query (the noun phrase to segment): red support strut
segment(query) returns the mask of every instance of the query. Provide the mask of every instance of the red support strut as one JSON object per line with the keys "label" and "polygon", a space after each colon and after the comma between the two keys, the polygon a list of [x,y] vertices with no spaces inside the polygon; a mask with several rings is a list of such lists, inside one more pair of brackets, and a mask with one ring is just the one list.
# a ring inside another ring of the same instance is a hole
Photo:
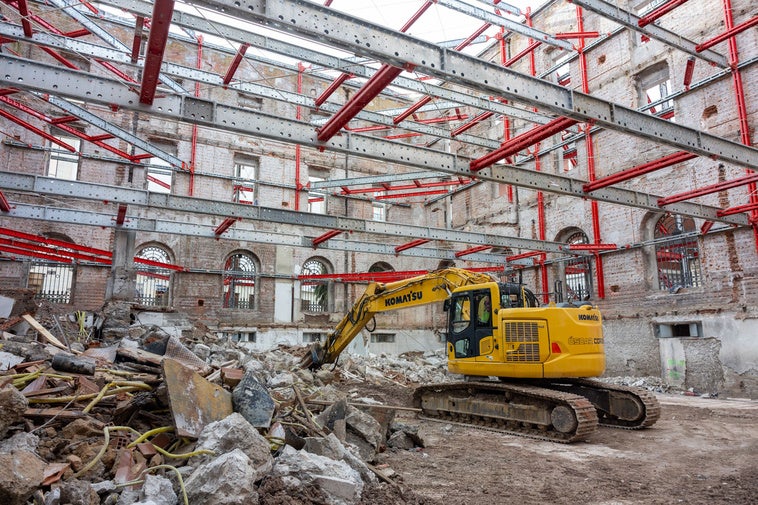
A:
{"label": "red support strut", "polygon": [[242,43],[223,79],[223,85],[226,87],[229,83],[233,77],[241,62],[246,52],[249,47],[249,43]]}
{"label": "red support strut", "polygon": [[233,224],[238,220],[238,218],[228,217],[214,230],[214,235],[218,238],[222,234]]}
{"label": "red support strut", "polygon": [[329,120],[325,125],[318,130],[317,139],[322,142],[328,141],[359,112],[397,77],[402,73],[403,69],[389,65],[384,64],[354,96],[336,113]]}
{"label": "red support strut", "polygon": [[174,0],[156,0],[153,9],[153,13],[149,37],[147,45],[147,53],[143,73],[139,100],[141,104],[152,105],[160,75],[160,68],[163,60],[163,56],[168,38],[170,25],[174,7]]}
{"label": "red support strut", "polygon": [[655,160],[651,161],[594,181],[588,183],[583,186],[583,191],[587,193],[627,180],[640,176],[644,174],[677,164],[697,157],[698,156],[684,151],[679,151]]}
{"label": "red support strut", "polygon": [[343,73],[338,78],[334,80],[320,96],[315,99],[315,103],[316,107],[320,107],[343,83],[355,76],[353,74]]}
{"label": "red support strut", "polygon": [[753,26],[758,25],[758,16],[756,16],[746,21],[707,41],[695,46],[695,50],[699,52],[703,51],[725,40],[729,39]]}
{"label": "red support strut", "polygon": [[322,235],[313,239],[312,242],[312,247],[315,249],[320,244],[327,241],[332,238],[342,233],[342,230],[330,230]]}
{"label": "red support strut", "polygon": [[457,258],[483,251],[492,248],[492,246],[486,245],[479,246],[475,246],[461,251],[456,252],[455,255]]}
{"label": "red support strut", "polygon": [[396,254],[402,251],[416,247],[425,244],[431,241],[428,239],[417,239],[401,245],[395,247],[395,252]]}
{"label": "red support strut", "polygon": [[1,190],[0,192],[0,210],[3,212],[10,212],[11,208],[10,204],[9,203]]}
{"label": "red support strut", "polygon": [[689,0],[672,0],[667,3],[658,7],[644,16],[640,17],[638,21],[638,26],[643,27],[651,23],[677,7],[687,2]]}
{"label": "red support strut", "polygon": [[707,186],[691,191],[677,194],[659,199],[657,203],[659,207],[701,196],[710,194],[732,188],[746,185],[758,183],[758,174],[754,174],[748,176]]}
{"label": "red support strut", "polygon": [[502,159],[541,141],[576,124],[576,120],[564,117],[560,117],[546,124],[538,126],[522,134],[507,141],[499,148],[490,153],[470,162],[470,171],[477,171],[493,164]]}

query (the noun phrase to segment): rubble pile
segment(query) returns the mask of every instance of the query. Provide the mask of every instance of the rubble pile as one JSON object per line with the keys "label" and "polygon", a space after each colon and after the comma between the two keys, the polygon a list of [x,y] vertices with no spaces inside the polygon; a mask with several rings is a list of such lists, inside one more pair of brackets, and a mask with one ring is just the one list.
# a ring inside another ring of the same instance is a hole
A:
{"label": "rubble pile", "polygon": [[[384,451],[415,450],[424,446],[415,426],[402,422],[395,412],[409,406],[383,404],[350,384],[394,387],[447,379],[443,355],[412,353],[403,357],[349,358],[337,368],[312,372],[299,366],[306,347],[283,347],[256,354],[199,326],[180,339],[155,326],[144,326],[125,316],[123,307],[105,307],[102,313],[56,314],[54,307],[37,306],[35,311],[26,303],[22,315],[0,314],[0,466],[0,503],[7,505],[59,505],[289,504],[302,503],[355,504],[424,503],[403,487],[400,479],[376,457]],[[119,314],[120,327],[107,314]]]}

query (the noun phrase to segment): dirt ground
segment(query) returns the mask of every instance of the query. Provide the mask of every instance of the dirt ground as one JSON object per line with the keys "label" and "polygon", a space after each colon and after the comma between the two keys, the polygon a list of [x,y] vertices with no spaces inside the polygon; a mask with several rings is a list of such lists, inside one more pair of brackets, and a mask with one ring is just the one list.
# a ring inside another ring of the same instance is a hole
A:
{"label": "dirt ground", "polygon": [[[758,502],[758,401],[717,399],[667,394],[658,394],[662,409],[661,417],[654,427],[640,431],[601,428],[586,441],[567,445],[524,438],[416,418],[415,414],[398,412],[396,420],[417,425],[427,447],[413,451],[389,450],[379,455],[377,465],[387,465],[398,474],[392,478],[405,493],[385,496],[379,491],[366,490],[362,504],[373,505],[396,503],[462,505],[488,504],[583,504],[606,505],[657,504],[752,504]],[[374,387],[366,384],[352,388],[355,393],[388,403],[409,401],[409,393],[398,387]]]}

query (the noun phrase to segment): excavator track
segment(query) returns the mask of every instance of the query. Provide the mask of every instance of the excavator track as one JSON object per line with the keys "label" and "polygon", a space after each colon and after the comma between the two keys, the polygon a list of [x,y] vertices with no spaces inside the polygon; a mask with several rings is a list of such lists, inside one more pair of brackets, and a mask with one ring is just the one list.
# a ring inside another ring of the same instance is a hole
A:
{"label": "excavator track", "polygon": [[613,385],[590,379],[563,379],[539,384],[550,389],[582,396],[592,403],[597,410],[598,419],[601,426],[632,430],[642,429],[653,425],[659,419],[661,410],[659,402],[653,393],[641,388]]}
{"label": "excavator track", "polygon": [[429,419],[467,425],[505,433],[563,443],[569,443],[585,439],[597,429],[598,421],[596,409],[587,399],[574,394],[528,385],[517,385],[483,382],[463,382],[421,386],[414,391],[414,405],[422,410],[422,417]]}

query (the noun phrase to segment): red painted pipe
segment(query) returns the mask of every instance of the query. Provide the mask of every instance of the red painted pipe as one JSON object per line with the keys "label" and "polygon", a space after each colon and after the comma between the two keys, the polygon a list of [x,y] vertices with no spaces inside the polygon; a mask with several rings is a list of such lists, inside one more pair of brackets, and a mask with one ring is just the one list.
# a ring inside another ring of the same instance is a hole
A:
{"label": "red painted pipe", "polygon": [[514,56],[507,60],[502,63],[504,67],[508,67],[512,65],[526,55],[530,53],[543,42],[539,41],[532,41],[526,48],[518,53]]}
{"label": "red painted pipe", "polygon": [[317,108],[324,103],[344,82],[350,79],[355,76],[353,74],[343,73],[334,80],[320,96],[316,98],[314,102]]}
{"label": "red painted pipe", "polygon": [[242,43],[223,79],[223,85],[227,86],[233,77],[239,66],[246,52],[249,47],[249,43]]}
{"label": "red painted pipe", "polygon": [[480,246],[471,247],[471,248],[456,252],[455,255],[457,258],[471,254],[483,251],[492,248],[492,246],[486,245],[482,245]]}
{"label": "red painted pipe", "polygon": [[[49,133],[38,128],[25,121],[24,121],[5,111],[0,108],[0,116],[5,118],[44,138],[58,145],[71,152],[75,153],[77,152],[75,148],[51,135]],[[1,100],[4,97],[0,97]]]}
{"label": "red painted pipe", "polygon": [[432,101],[433,97],[429,96],[425,96],[393,119],[393,123],[397,124],[401,122],[414,113],[420,108]]}
{"label": "red painted pipe", "polygon": [[428,239],[417,239],[401,245],[395,247],[395,252],[398,253],[402,251],[422,245],[431,241]]}
{"label": "red painted pipe", "polygon": [[10,204],[9,203],[1,190],[0,192],[0,210],[3,212],[10,212],[11,208]]}
{"label": "red painted pipe", "polygon": [[488,111],[480,114],[467,123],[458,127],[451,131],[450,136],[454,137],[466,131],[474,126],[478,123],[492,116],[495,112]]}
{"label": "red painted pipe", "polygon": [[320,244],[342,233],[342,230],[331,230],[318,237],[314,238],[312,241],[312,245],[314,249]]}

